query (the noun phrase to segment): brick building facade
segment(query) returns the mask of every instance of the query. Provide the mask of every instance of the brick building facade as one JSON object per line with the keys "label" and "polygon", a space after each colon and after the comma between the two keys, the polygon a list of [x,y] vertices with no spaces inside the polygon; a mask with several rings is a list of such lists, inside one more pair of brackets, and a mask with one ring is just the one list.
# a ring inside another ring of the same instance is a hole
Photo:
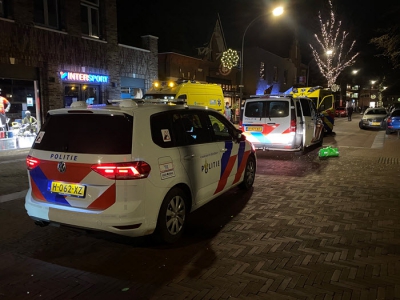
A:
{"label": "brick building facade", "polygon": [[116,0],[2,0],[0,6],[0,95],[7,98],[13,105],[10,114],[11,121],[23,118],[25,110],[30,110],[41,123],[48,110],[68,106],[74,101],[83,100],[90,104],[104,104],[110,99],[139,96],[150,87],[152,81],[158,77],[158,38],[150,35],[142,37],[142,49],[118,43],[117,13]]}

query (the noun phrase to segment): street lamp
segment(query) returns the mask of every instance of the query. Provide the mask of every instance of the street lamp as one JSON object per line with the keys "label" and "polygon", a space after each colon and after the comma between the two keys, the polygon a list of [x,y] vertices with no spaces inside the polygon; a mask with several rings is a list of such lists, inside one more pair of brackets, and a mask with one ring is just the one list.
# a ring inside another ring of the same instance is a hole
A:
{"label": "street lamp", "polygon": [[[245,36],[250,26],[256,21],[262,17],[266,15],[267,14],[262,14],[253,19],[247,26],[244,32],[242,37],[241,54],[241,69],[240,86],[239,84],[240,92],[240,100],[242,100],[243,94],[243,87],[244,87],[243,83],[244,63],[244,44]],[[282,14],[284,10],[283,7],[276,7],[272,12],[272,13],[274,16],[278,16]]]}

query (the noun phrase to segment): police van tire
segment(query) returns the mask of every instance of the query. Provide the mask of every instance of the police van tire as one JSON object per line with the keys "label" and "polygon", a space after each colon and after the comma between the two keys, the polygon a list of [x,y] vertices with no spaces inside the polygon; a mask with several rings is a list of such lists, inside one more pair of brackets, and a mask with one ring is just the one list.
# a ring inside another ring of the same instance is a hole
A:
{"label": "police van tire", "polygon": [[323,134],[321,134],[320,139],[317,144],[317,146],[321,147],[323,144]]}
{"label": "police van tire", "polygon": [[295,155],[300,156],[302,156],[305,152],[305,148],[303,143],[302,141],[298,151],[295,152]]}
{"label": "police van tire", "polygon": [[253,155],[250,155],[246,163],[245,171],[243,181],[239,184],[239,188],[246,190],[249,190],[253,185],[255,179],[256,167],[256,163],[255,159]]}
{"label": "police van tire", "polygon": [[160,209],[158,218],[157,225],[154,235],[155,239],[160,242],[171,244],[177,241],[181,237],[186,226],[187,217],[188,211],[188,207],[187,203],[188,199],[186,193],[179,188],[172,188],[167,194],[164,199]]}

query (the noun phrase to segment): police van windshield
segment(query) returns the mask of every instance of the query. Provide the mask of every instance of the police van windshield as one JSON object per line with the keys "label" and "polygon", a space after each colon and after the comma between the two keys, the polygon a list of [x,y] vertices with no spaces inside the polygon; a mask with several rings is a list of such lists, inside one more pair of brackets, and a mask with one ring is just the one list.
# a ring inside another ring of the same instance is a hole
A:
{"label": "police van windshield", "polygon": [[258,118],[267,117],[271,118],[286,117],[289,115],[289,101],[254,101],[246,103],[246,108],[244,113],[245,117],[254,118]]}

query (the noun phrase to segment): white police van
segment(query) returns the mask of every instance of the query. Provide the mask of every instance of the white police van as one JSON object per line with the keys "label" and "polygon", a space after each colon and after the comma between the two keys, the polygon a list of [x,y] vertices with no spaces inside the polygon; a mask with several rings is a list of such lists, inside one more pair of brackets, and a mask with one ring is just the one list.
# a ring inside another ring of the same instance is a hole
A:
{"label": "white police van", "polygon": [[248,141],[250,141],[256,149],[268,150],[291,151],[296,151],[302,154],[306,148],[313,145],[322,145],[323,141],[323,123],[313,102],[311,99],[304,97],[293,98],[289,96],[273,96],[269,95],[256,98],[247,99],[244,104],[241,120],[241,128]]}
{"label": "white police van", "polygon": [[26,213],[41,227],[51,223],[105,231],[133,237],[154,234],[161,240],[170,243],[174,242],[181,236],[187,221],[187,214],[236,186],[247,189],[253,185],[256,169],[256,156],[255,151],[242,133],[222,115],[215,110],[192,106],[145,103],[137,103],[131,100],[124,100],[117,106],[91,107],[81,102],[74,103],[71,107],[49,111],[44,125],[39,132],[27,158],[29,188],[25,200]]}

